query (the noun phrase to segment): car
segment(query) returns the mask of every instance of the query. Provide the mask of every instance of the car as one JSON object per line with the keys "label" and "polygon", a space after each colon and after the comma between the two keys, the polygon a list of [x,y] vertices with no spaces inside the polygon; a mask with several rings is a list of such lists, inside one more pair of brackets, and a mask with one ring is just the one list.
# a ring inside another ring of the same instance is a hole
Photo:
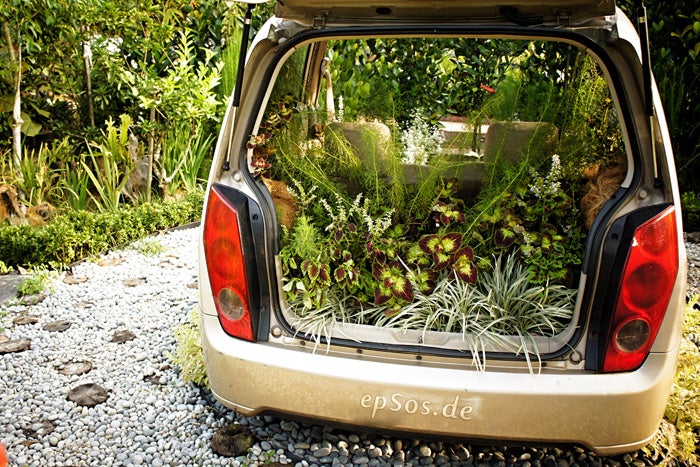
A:
{"label": "car", "polygon": [[607,456],[639,449],[654,437],[673,383],[685,301],[686,264],[679,192],[667,125],[651,70],[644,14],[634,23],[610,0],[524,0],[513,4],[470,0],[351,1],[283,0],[246,46],[255,2],[249,2],[238,80],[222,124],[207,186],[199,242],[200,323],[207,374],[215,398],[244,415],[271,413],[366,429],[459,439],[512,443],[575,444]]}

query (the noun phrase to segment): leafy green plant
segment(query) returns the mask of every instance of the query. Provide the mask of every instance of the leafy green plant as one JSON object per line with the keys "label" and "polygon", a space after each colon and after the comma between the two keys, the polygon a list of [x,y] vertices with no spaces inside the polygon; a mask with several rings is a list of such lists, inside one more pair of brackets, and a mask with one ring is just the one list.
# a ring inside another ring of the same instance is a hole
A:
{"label": "leafy green plant", "polygon": [[229,40],[221,53],[222,68],[221,69],[221,84],[219,87],[219,97],[221,101],[225,102],[233,92],[237,73],[240,47],[242,33],[234,33],[229,36]]}
{"label": "leafy green plant", "polygon": [[625,159],[624,139],[607,83],[596,62],[591,56],[583,55],[577,60],[578,70],[564,100],[566,104],[563,108],[560,125],[562,135],[559,149],[563,165],[585,166],[600,163],[612,163]]}
{"label": "leafy green plant", "polygon": [[[487,46],[467,40],[451,49],[442,41],[382,40],[331,43],[332,72],[346,106],[343,120],[375,112],[360,102],[366,84],[388,78],[378,94],[388,91],[402,110],[381,122],[331,120],[322,110],[316,115],[290,97],[270,101],[259,134],[251,136],[254,174],[284,183],[295,198],[296,218],[281,228],[280,255],[284,290],[290,316],[300,330],[315,337],[330,336],[337,322],[462,333],[474,355],[492,348],[523,354],[532,370],[540,339],[555,335],[570,324],[576,290],[567,288],[576,284],[586,245],[585,217],[578,206],[584,192],[580,160],[592,165],[614,161],[623,149],[622,137],[605,79],[595,63],[568,45],[535,41],[497,41],[488,45],[500,60],[486,59],[486,70],[474,70],[472,62],[486,55]],[[456,127],[469,141],[464,147],[440,149],[434,129],[435,117],[458,110],[467,126]],[[422,63],[397,75],[385,58],[402,51],[413,57],[419,43],[437,46],[442,58],[425,69]],[[394,77],[412,77],[430,68],[430,91],[419,83],[395,83]],[[452,149],[479,149],[483,125],[489,128],[482,157]],[[421,99],[431,99],[429,117],[415,110]],[[386,151],[376,150],[384,132],[391,135]],[[514,295],[492,293],[492,287],[504,287]],[[455,302],[466,304],[455,313]],[[488,121],[498,114],[504,121]],[[465,57],[456,52],[475,52]]]}
{"label": "leafy green plant", "polygon": [[12,267],[7,265],[1,260],[0,261],[0,275],[3,275],[8,274],[13,271],[13,268]]}
{"label": "leafy green plant", "polygon": [[[344,199],[336,194],[336,204],[332,205],[322,198],[319,203],[323,209],[323,215],[330,220],[323,229],[331,235],[324,235],[321,230],[311,222],[312,216],[302,214],[297,219],[292,230],[286,237],[286,245],[279,253],[288,282],[283,287],[293,302],[299,297],[303,304],[303,310],[298,310],[302,316],[315,307],[325,308],[331,287],[338,287],[356,300],[363,301],[374,295],[375,282],[370,279],[372,268],[367,266],[377,260],[382,254],[382,249],[388,246],[388,239],[384,238],[391,224],[391,210],[376,218],[372,217],[367,200],[360,193],[347,208]],[[313,209],[311,202],[316,196],[310,192],[302,206]]]}
{"label": "leafy green plant", "polygon": [[84,165],[84,161],[80,160],[78,164],[73,164],[65,168],[58,184],[58,188],[63,194],[63,198],[68,206],[72,209],[77,210],[85,210],[89,208],[91,199],[89,188],[90,177]]}
{"label": "leafy green plant", "polygon": [[[529,273],[516,254],[512,253],[497,257],[490,268],[481,271],[478,282],[472,285],[449,274],[442,277],[431,293],[425,293],[415,288],[415,300],[401,308],[398,312],[387,314],[382,307],[372,311],[378,326],[396,327],[402,329],[417,329],[424,331],[460,332],[469,346],[476,365],[483,368],[483,352],[492,344],[511,351],[516,354],[524,354],[532,372],[531,354],[539,358],[535,336],[553,336],[564,329],[572,315],[576,291],[555,285],[535,285],[530,282]],[[518,343],[508,340],[504,336],[515,336]]]}
{"label": "leafy green plant", "polygon": [[543,173],[531,168],[528,173],[522,168],[515,169],[522,175],[508,180],[509,188],[498,195],[487,197],[473,208],[469,217],[475,219],[469,227],[466,236],[477,242],[475,249],[478,255],[485,257],[512,248],[518,249],[530,274],[530,280],[537,284],[553,282],[569,285],[573,283],[576,273],[583,259],[586,235],[575,199],[577,188],[577,178],[564,172],[558,156],[553,155],[549,170]]}
{"label": "leafy green plant", "polygon": [[[305,183],[293,182],[300,212],[291,230],[283,232],[281,257],[286,297],[301,329],[315,337],[328,334],[336,322],[352,322],[374,325],[384,323],[393,316],[423,316],[417,309],[427,296],[440,301],[439,294],[451,295],[449,282],[459,281],[462,288],[478,288],[482,282],[479,270],[494,272],[489,256],[518,255],[525,271],[514,290],[524,295],[523,301],[536,300],[527,293],[542,294],[545,289],[566,292],[570,298],[575,292],[549,282],[568,283],[583,254],[583,232],[571,241],[576,243],[569,248],[568,239],[554,225],[578,232],[578,212],[573,202],[571,187],[557,157],[552,158],[551,168],[543,173],[534,170],[527,160],[511,170],[516,174],[491,188],[499,193],[491,198],[485,197],[486,208],[468,208],[457,194],[458,184],[455,180],[444,181],[439,177],[429,181],[433,200],[423,212],[395,209],[390,196],[366,196],[362,191],[352,199],[343,184],[337,184],[333,176],[346,180],[353,178],[352,170],[368,172],[365,161],[337,157],[347,145],[340,138],[330,156],[310,156],[296,148],[295,158],[285,158],[281,170],[298,167],[293,174],[304,177]],[[482,334],[491,338],[513,332],[520,340],[520,347],[510,347],[515,352],[532,347],[531,334],[543,333],[551,310],[547,309],[540,330],[530,323],[520,322],[508,328],[505,323],[517,319],[511,316],[490,317],[493,333]],[[531,306],[530,311],[536,322],[539,309]],[[356,186],[371,188],[371,181],[365,186],[357,176]],[[439,324],[443,319],[425,318],[428,323]],[[321,179],[327,188],[323,189],[312,183]],[[275,148],[275,156],[287,149],[282,145]],[[570,316],[571,302],[562,307]],[[485,299],[483,294],[471,297],[477,301]],[[509,271],[521,271],[508,262]],[[368,306],[382,312],[367,313]],[[330,193],[313,200],[327,189]],[[504,182],[513,191],[503,190]],[[376,154],[364,155],[371,160]]]}
{"label": "leafy green plant", "polygon": [[700,333],[700,306],[698,302],[699,296],[694,296],[688,303],[685,310],[685,317],[678,364],[673,387],[666,409],[665,417],[654,441],[644,448],[645,453],[661,465],[697,466],[700,462],[700,345],[698,337]]}
{"label": "leafy green plant", "polygon": [[164,249],[158,238],[148,237],[138,240],[131,245],[133,249],[144,255],[149,256],[154,256],[164,251]]}
{"label": "leafy green plant", "polygon": [[200,170],[205,158],[211,150],[214,139],[214,135],[206,132],[205,127],[201,126],[193,126],[187,122],[178,122],[166,132],[161,153],[157,161],[160,187],[165,196],[176,194],[181,189],[190,192],[196,190],[204,180],[200,177]]}
{"label": "leafy green plant", "polygon": [[59,214],[48,224],[42,227],[32,227],[28,225],[0,225],[0,260],[10,267],[20,266],[27,267],[42,265],[58,268],[118,246],[124,246],[133,241],[163,230],[198,220],[202,212],[203,192],[193,192],[180,199],[157,203],[145,203],[138,206],[124,206],[115,212],[93,212],[67,210]]}
{"label": "leafy green plant", "polygon": [[199,316],[197,311],[193,310],[189,315],[189,321],[176,327],[173,332],[177,345],[175,352],[166,354],[171,362],[179,368],[181,376],[185,382],[190,382],[200,386],[209,387],[203,352],[201,345],[201,332],[199,322]]}
{"label": "leafy green plant", "polygon": [[20,163],[19,173],[11,183],[25,194],[27,203],[31,206],[36,206],[46,202],[53,202],[57,197],[57,187],[61,171],[57,166],[58,162],[67,159],[71,152],[71,148],[68,138],[48,144],[42,144],[35,152],[25,148],[25,153]]}
{"label": "leafy green plant", "polygon": [[700,196],[695,192],[686,192],[681,194],[681,198],[683,219],[685,227],[691,229],[700,227]]}
{"label": "leafy green plant", "polygon": [[49,286],[51,281],[56,275],[55,271],[50,271],[44,266],[38,266],[33,268],[27,277],[18,285],[17,289],[20,296],[33,295],[43,293]]}
{"label": "leafy green plant", "polygon": [[113,122],[109,120],[101,142],[88,145],[88,154],[91,164],[82,161],[83,166],[97,194],[90,194],[98,210],[112,212],[118,209],[124,188],[128,180],[128,176],[133,168],[134,163],[128,150],[129,130],[133,120],[127,115],[120,115],[120,127],[115,127]]}

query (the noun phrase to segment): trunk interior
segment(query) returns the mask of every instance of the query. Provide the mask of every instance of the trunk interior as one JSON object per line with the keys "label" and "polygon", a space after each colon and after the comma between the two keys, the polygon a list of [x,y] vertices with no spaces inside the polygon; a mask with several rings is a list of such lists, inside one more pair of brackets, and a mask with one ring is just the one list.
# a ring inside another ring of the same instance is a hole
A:
{"label": "trunk interior", "polygon": [[550,354],[567,346],[580,322],[582,271],[587,239],[599,211],[627,178],[628,156],[621,119],[603,69],[593,56],[569,42],[508,38],[380,37],[373,39],[336,39],[297,47],[280,68],[257,133],[248,142],[249,170],[263,181],[274,203],[279,227],[279,250],[276,267],[283,318],[295,332],[318,342],[329,338],[370,343],[477,353],[490,352],[514,355]]}

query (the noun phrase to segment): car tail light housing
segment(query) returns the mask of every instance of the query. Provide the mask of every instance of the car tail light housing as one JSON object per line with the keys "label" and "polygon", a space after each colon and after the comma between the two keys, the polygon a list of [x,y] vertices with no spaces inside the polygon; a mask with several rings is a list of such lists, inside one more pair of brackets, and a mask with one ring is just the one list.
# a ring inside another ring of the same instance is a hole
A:
{"label": "car tail light housing", "polygon": [[632,371],[641,366],[649,353],[660,328],[670,301],[678,271],[678,239],[675,207],[669,206],[634,229],[627,257],[622,270],[619,290],[605,345],[602,368],[602,372],[615,372]]}
{"label": "car tail light housing", "polygon": [[255,289],[254,274],[255,270],[253,242],[248,219],[248,207],[247,198],[234,189],[221,185],[213,185],[209,195],[203,228],[203,240],[205,260],[212,294],[218,317],[224,331],[230,335],[253,342],[256,341],[256,309],[254,296],[250,291]]}

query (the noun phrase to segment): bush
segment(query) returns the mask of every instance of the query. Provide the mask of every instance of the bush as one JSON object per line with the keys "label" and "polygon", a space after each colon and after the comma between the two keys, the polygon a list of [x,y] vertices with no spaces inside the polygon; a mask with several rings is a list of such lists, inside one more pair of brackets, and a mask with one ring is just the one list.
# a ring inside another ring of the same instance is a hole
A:
{"label": "bush", "polygon": [[170,361],[180,369],[180,374],[185,382],[191,382],[199,386],[209,388],[208,380],[201,341],[201,333],[198,313],[195,308],[190,314],[188,322],[180,325],[174,329],[174,336],[177,343],[177,347],[174,354],[167,354]]}
{"label": "bush", "polygon": [[661,465],[698,466],[700,462],[700,305],[698,301],[700,297],[695,296],[686,307],[685,314],[685,319],[678,363],[673,389],[667,405],[663,422],[654,442],[645,448],[646,452]]}
{"label": "bush", "polygon": [[20,296],[39,294],[43,293],[47,289],[47,285],[50,289],[50,281],[56,273],[48,270],[44,267],[37,267],[23,280],[17,288],[17,290]]}
{"label": "bush", "polygon": [[687,231],[700,229],[700,198],[696,192],[686,192],[681,194],[682,211],[684,228]]}
{"label": "bush", "polygon": [[0,225],[0,259],[7,267],[45,265],[60,268],[79,260],[119,246],[123,246],[133,241],[163,230],[199,220],[202,210],[203,192],[194,192],[180,200],[156,203],[146,203],[135,207],[123,208],[113,213],[94,213],[70,210],[56,216],[50,224],[43,227]]}

